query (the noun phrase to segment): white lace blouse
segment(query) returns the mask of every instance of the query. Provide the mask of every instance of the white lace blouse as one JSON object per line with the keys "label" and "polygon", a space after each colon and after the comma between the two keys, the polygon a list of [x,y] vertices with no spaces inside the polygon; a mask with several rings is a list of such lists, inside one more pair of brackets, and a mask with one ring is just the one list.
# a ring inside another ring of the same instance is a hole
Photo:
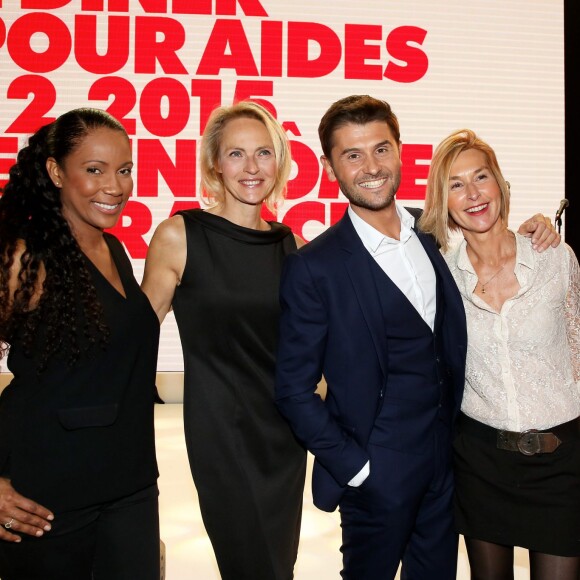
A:
{"label": "white lace blouse", "polygon": [[545,429],[580,416],[580,270],[577,259],[570,247],[564,244],[540,254],[531,249],[530,240],[516,234],[517,247],[515,272],[521,291],[504,303],[500,312],[496,312],[473,292],[477,282],[475,271],[468,257],[464,240],[448,252],[445,258],[462,295],[467,317],[468,341],[465,387],[462,410],[468,416],[499,429],[522,431],[529,429]]}

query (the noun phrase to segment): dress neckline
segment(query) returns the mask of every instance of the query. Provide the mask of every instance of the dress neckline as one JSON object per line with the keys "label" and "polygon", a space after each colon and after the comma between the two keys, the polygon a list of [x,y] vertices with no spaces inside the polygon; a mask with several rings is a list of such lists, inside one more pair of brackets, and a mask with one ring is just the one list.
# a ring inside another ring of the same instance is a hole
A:
{"label": "dress neckline", "polygon": [[281,223],[273,221],[266,222],[270,225],[270,230],[258,230],[238,225],[220,216],[213,214],[198,208],[178,212],[178,215],[182,215],[186,219],[190,219],[199,223],[208,229],[236,240],[242,242],[250,244],[271,244],[280,241],[292,233],[289,227]]}
{"label": "dress neckline", "polygon": [[111,242],[111,237],[106,231],[104,234],[104,238],[108,248],[109,252],[117,270],[123,291],[123,293],[118,290],[105,276],[86,254],[81,250],[83,256],[90,269],[120,298],[125,301],[128,299],[128,285],[114,252]]}

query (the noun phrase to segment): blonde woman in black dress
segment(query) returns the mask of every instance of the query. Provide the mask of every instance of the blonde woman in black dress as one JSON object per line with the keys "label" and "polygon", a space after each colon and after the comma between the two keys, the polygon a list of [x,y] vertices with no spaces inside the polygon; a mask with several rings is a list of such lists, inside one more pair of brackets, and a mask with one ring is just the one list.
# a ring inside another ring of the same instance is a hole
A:
{"label": "blonde woman in black dress", "polygon": [[301,243],[284,224],[266,221],[260,216],[264,203],[273,209],[283,196],[290,169],[290,150],[284,130],[268,111],[255,103],[243,102],[233,106],[217,108],[211,116],[202,139],[200,165],[202,188],[211,203],[210,209],[182,211],[159,225],[150,246],[142,285],[161,321],[173,306],[179,329],[185,360],[184,422],[189,459],[205,526],[211,540],[222,578],[226,580],[289,580],[292,576],[298,548],[306,454],[273,404],[273,378],[279,314],[278,291],[282,260]]}

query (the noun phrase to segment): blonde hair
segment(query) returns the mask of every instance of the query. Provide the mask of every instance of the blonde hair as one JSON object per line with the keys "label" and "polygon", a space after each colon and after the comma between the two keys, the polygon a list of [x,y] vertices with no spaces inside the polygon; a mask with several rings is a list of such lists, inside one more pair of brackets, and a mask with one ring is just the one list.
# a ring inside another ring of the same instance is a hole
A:
{"label": "blonde hair", "polygon": [[500,211],[500,219],[506,224],[509,212],[510,194],[509,185],[504,178],[500,169],[494,150],[471,130],[463,129],[454,132],[443,140],[435,150],[428,175],[426,197],[424,211],[418,223],[421,230],[434,236],[444,253],[449,248],[449,230],[458,230],[459,227],[448,214],[449,180],[452,165],[460,154],[465,150],[474,149],[483,152],[486,157],[490,170],[497,182],[501,192]]}
{"label": "blonde hair", "polygon": [[202,137],[200,155],[201,197],[210,203],[216,204],[223,203],[225,196],[225,190],[221,174],[217,170],[217,164],[223,132],[227,123],[235,119],[244,118],[255,119],[264,125],[273,143],[275,156],[277,164],[277,176],[272,190],[265,200],[267,206],[274,214],[285,195],[291,168],[291,153],[288,139],[284,130],[280,124],[267,109],[256,103],[248,101],[244,101],[231,106],[224,106],[216,108],[210,116]]}

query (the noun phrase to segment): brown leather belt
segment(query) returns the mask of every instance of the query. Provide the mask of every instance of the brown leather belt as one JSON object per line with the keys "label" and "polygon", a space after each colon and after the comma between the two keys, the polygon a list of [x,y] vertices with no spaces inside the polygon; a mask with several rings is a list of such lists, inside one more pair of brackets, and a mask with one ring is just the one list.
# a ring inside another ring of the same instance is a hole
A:
{"label": "brown leather belt", "polygon": [[494,444],[498,449],[519,452],[525,455],[531,455],[554,452],[563,442],[579,437],[580,432],[580,417],[545,430],[530,429],[523,432],[516,432],[504,430],[499,430],[484,424],[460,413],[458,420],[459,431],[488,441]]}
{"label": "brown leather belt", "polygon": [[547,432],[532,429],[521,432],[515,432],[500,430],[497,431],[497,448],[510,451],[518,451],[525,455],[534,455],[538,453],[551,453],[557,449],[562,442],[553,431]]}

